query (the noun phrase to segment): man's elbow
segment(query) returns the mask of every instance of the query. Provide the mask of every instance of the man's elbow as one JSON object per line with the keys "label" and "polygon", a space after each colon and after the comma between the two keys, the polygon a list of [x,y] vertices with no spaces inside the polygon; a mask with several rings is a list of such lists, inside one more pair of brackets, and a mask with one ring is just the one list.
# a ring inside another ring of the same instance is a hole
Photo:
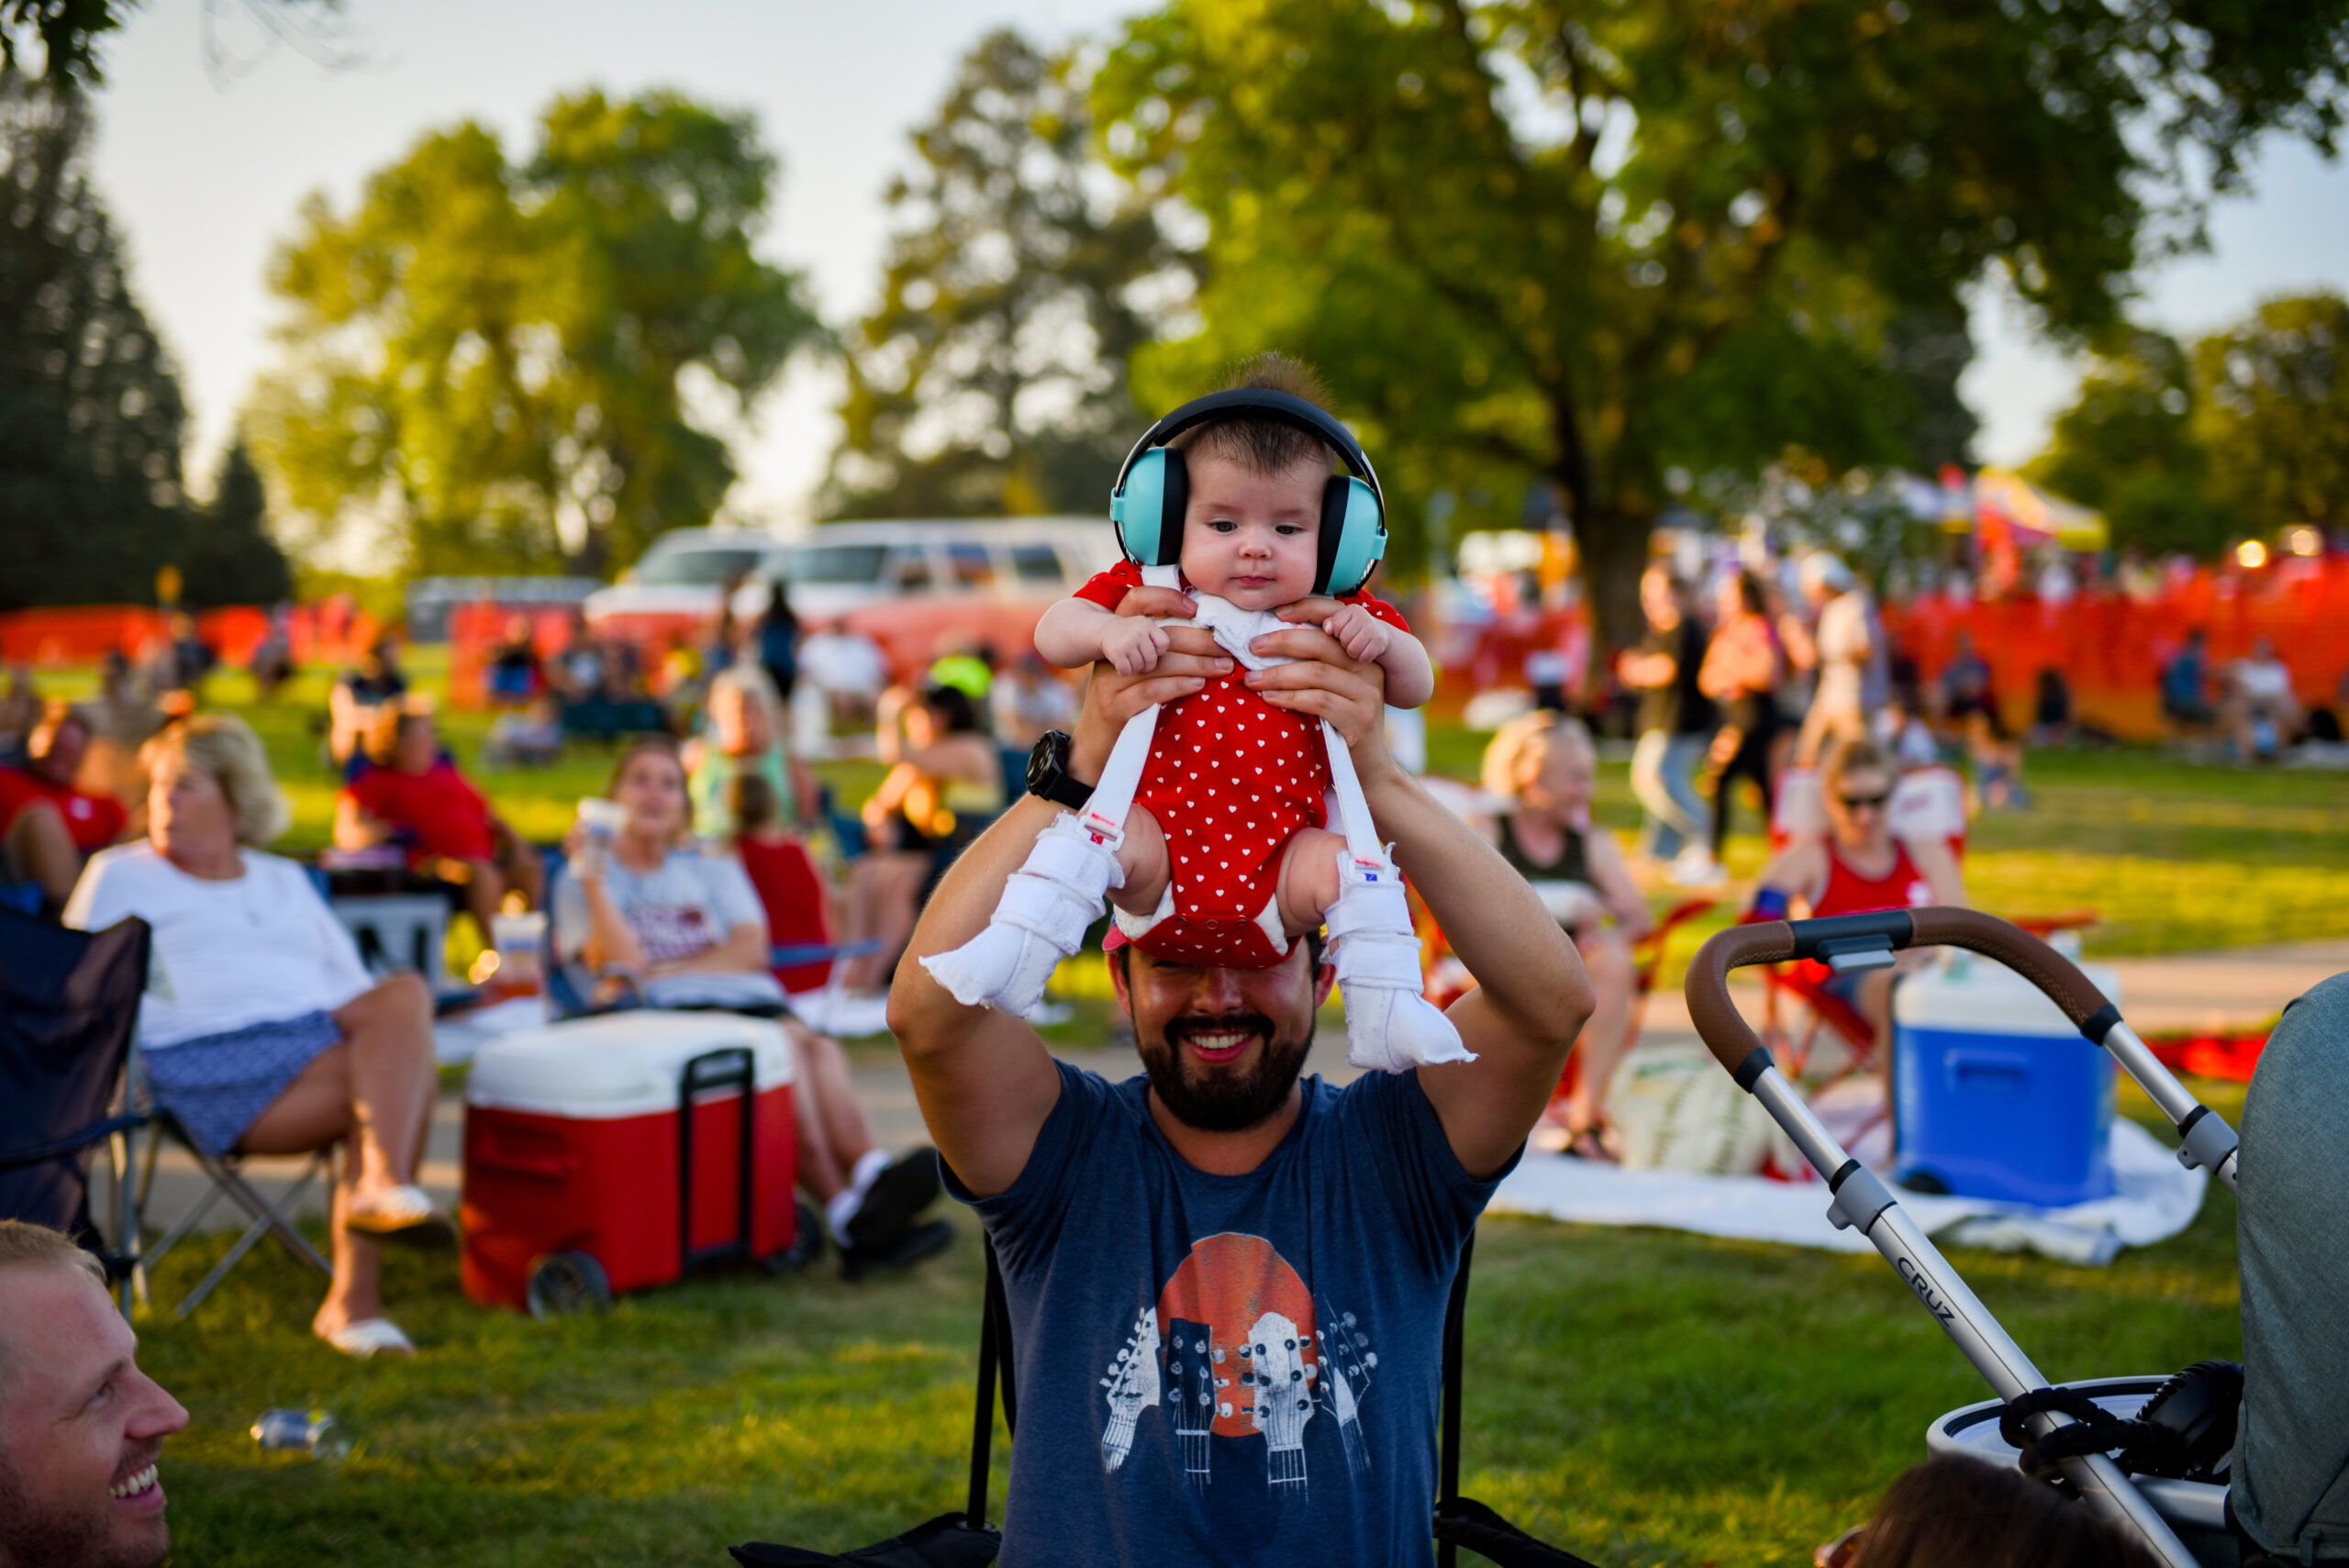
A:
{"label": "man's elbow", "polygon": [[959,1018],[968,1012],[929,975],[909,950],[888,993],[885,1021],[905,1059],[913,1061],[939,1052],[953,1039]]}

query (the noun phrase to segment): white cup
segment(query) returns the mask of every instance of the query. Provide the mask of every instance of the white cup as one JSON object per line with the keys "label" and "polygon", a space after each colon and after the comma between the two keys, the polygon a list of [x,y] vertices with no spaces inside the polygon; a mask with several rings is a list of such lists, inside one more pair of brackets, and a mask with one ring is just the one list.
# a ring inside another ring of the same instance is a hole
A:
{"label": "white cup", "polygon": [[578,820],[591,837],[607,843],[614,840],[626,825],[628,815],[626,807],[617,802],[600,797],[584,797],[578,804]]}
{"label": "white cup", "polygon": [[492,917],[493,945],[504,958],[537,954],[543,940],[547,919],[545,912],[499,913]]}

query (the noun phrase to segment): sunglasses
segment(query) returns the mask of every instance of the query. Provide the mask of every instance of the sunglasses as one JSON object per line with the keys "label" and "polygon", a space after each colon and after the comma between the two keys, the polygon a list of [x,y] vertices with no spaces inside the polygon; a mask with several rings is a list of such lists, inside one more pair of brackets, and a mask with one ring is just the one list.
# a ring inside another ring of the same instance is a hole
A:
{"label": "sunglasses", "polygon": [[1888,792],[1867,795],[1840,795],[1839,800],[1847,812],[1856,812],[1865,809],[1884,810],[1887,806],[1892,795]]}

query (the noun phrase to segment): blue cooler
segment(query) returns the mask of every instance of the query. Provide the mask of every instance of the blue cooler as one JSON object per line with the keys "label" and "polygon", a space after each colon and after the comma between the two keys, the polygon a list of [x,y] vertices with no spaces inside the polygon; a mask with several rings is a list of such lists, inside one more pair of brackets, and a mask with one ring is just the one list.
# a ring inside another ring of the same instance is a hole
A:
{"label": "blue cooler", "polygon": [[[2086,1040],[2040,989],[2001,965],[1969,952],[1954,951],[1899,984],[1895,992],[1894,1089],[1897,1121],[1895,1180],[1920,1189],[2054,1208],[2109,1197],[2114,1189],[2109,1150],[2115,1099],[2115,1066],[2108,1053]],[[2108,966],[2082,965],[2087,976],[2118,1006],[2119,978]]]}

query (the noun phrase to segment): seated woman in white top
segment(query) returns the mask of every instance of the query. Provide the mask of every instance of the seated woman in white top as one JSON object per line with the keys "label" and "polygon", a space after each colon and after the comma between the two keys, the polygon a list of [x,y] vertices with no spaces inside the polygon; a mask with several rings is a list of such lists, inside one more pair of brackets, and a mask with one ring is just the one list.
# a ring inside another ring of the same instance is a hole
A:
{"label": "seated woman in white top", "polygon": [[569,873],[556,883],[551,901],[554,950],[564,962],[583,962],[597,976],[599,1002],[618,1002],[628,991],[652,1007],[717,1009],[780,1018],[796,1049],[799,1181],[822,1207],[852,1277],[872,1268],[910,1262],[944,1246],[952,1235],[945,1221],[916,1222],[941,1190],[935,1154],[925,1147],[893,1162],[877,1147],[855,1095],[841,1045],[787,1016],[785,993],[774,973],[764,908],[738,860],[699,851],[686,836],[690,814],[686,775],[676,743],[663,736],[630,741],[619,753],[607,795],[626,810],[625,823],[607,843],[576,828],[565,844]]}
{"label": "seated woman in white top", "polygon": [[199,715],[157,737],[141,755],[150,775],[148,840],[106,850],[90,861],[64,912],[68,925],[93,930],[138,916],[153,929],[150,981],[138,1022],[139,1041],[155,1097],[210,1152],[302,1153],[338,1140],[345,1145],[330,1213],[333,1282],[312,1323],[320,1337],[353,1356],[414,1349],[383,1313],[377,1283],[380,1240],[449,1240],[454,1231],[414,1181],[437,1088],[429,990],[413,972],[376,983],[300,865],[258,850],[282,833],[289,816],[255,734],[232,715]]}

